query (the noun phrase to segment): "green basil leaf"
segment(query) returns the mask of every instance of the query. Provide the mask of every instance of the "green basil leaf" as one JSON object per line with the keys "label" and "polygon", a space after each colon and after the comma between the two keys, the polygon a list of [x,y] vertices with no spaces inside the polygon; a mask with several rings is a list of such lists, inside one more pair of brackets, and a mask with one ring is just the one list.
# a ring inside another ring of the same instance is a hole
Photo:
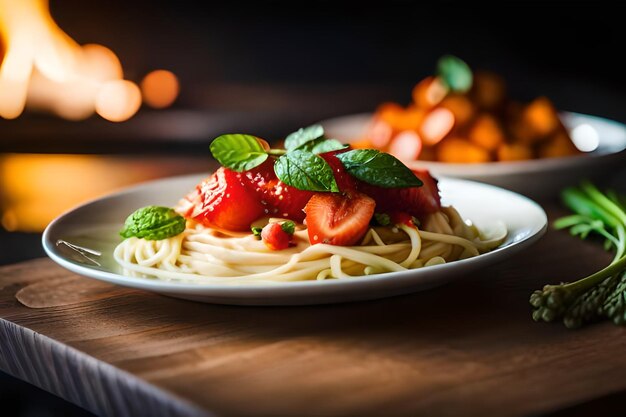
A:
{"label": "green basil leaf", "polygon": [[150,240],[160,240],[175,236],[183,232],[186,226],[186,220],[172,209],[167,207],[157,206],[147,206],[137,210],[126,219],[123,229],[120,231],[120,235],[125,238],[135,237]]}
{"label": "green basil leaf", "polygon": [[320,125],[314,125],[304,128],[300,128],[299,130],[288,135],[285,140],[285,149],[289,151],[294,150],[300,147],[306,143],[322,137],[324,134],[324,128]]}
{"label": "green basil leaf", "polygon": [[358,149],[335,155],[341,160],[344,167],[348,173],[360,180],[370,184],[386,188],[396,188],[421,186],[423,183],[414,173],[394,156],[371,149]]}
{"label": "green basil leaf", "polygon": [[438,60],[437,67],[437,74],[452,91],[462,93],[469,91],[472,86],[473,80],[472,72],[469,66],[462,60],[452,55],[445,55]]}
{"label": "green basil leaf", "polygon": [[333,175],[332,168],[328,165],[324,159],[310,152],[299,150],[295,150],[279,157],[274,166],[275,173],[280,180],[286,184],[301,190],[328,192],[340,192]]}
{"label": "green basil leaf", "polygon": [[252,226],[251,229],[252,234],[260,240],[261,238],[262,228],[260,227],[256,227]]}
{"label": "green basil leaf", "polygon": [[314,145],[311,150],[314,154],[318,154],[343,149],[349,146],[342,143],[335,139],[328,139],[320,142]]}
{"label": "green basil leaf", "polygon": [[269,157],[266,150],[255,136],[243,134],[226,134],[218,137],[211,143],[210,150],[215,159],[222,165],[234,171],[239,172],[249,170],[263,163]]}
{"label": "green basil leaf", "polygon": [[289,220],[284,222],[281,225],[281,229],[286,233],[290,235],[293,235],[295,232],[295,224],[293,221]]}
{"label": "green basil leaf", "polygon": [[296,149],[311,152],[317,154],[328,152],[345,148],[347,145],[343,144],[337,140],[333,139],[318,138],[311,141],[305,143]]}
{"label": "green basil leaf", "polygon": [[326,141],[326,139],[322,137],[320,138],[314,139],[304,143],[296,148],[291,150],[300,150],[309,152],[313,152],[314,147]]}

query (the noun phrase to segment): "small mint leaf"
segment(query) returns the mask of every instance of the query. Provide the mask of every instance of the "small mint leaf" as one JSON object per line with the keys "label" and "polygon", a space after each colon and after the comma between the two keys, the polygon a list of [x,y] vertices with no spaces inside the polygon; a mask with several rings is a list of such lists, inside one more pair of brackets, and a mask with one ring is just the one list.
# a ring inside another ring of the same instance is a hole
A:
{"label": "small mint leaf", "polygon": [[280,180],[286,184],[301,190],[329,192],[340,192],[333,175],[332,168],[320,157],[310,152],[298,150],[295,150],[279,157],[274,166],[275,173]]}
{"label": "small mint leaf", "polygon": [[335,155],[341,162],[348,173],[360,180],[373,185],[388,188],[400,188],[421,186],[423,183],[414,173],[394,156],[371,149],[358,149]]}
{"label": "small mint leaf", "polygon": [[445,55],[438,60],[437,67],[437,74],[448,87],[451,91],[462,93],[469,91],[472,86],[473,80],[473,75],[469,66],[462,60],[452,55]]}
{"label": "small mint leaf", "polygon": [[220,136],[213,141],[210,146],[210,150],[215,159],[222,165],[234,171],[239,172],[249,170],[263,163],[268,157],[267,151],[256,136],[241,134],[226,134]]}
{"label": "small mint leaf", "polygon": [[285,140],[285,148],[288,152],[299,148],[306,143],[314,140],[323,137],[324,133],[324,128],[320,125],[312,125],[305,128],[300,128],[299,130],[288,135]]}
{"label": "small mint leaf", "polygon": [[328,152],[345,148],[347,146],[335,139],[326,139],[322,137],[305,143],[296,149],[311,152],[317,154]]}
{"label": "small mint leaf", "polygon": [[252,234],[260,240],[261,238],[262,228],[253,226],[251,229]]}
{"label": "small mint leaf", "polygon": [[347,145],[343,144],[337,140],[333,139],[328,139],[314,145],[311,150],[314,154],[319,154],[333,151],[343,149],[347,147]]}
{"label": "small mint leaf", "polygon": [[289,220],[284,222],[281,225],[281,229],[286,233],[290,235],[293,235],[295,231],[295,223],[292,221]]}

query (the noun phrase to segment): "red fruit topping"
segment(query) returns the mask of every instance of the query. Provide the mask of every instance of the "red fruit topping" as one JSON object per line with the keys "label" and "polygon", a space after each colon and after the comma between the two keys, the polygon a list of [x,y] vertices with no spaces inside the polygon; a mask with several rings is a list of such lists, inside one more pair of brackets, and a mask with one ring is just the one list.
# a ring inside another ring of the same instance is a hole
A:
{"label": "red fruit topping", "polygon": [[177,211],[187,218],[191,218],[203,225],[209,227],[214,227],[234,231],[248,231],[252,222],[264,215],[264,207],[255,193],[251,192],[244,184],[242,178],[243,174],[221,167],[209,177],[196,186],[196,188],[180,201]]}
{"label": "red fruit topping", "polygon": [[281,181],[277,179],[269,182],[264,197],[270,208],[270,215],[283,218],[287,218],[301,223],[305,217],[304,208],[309,200],[315,193],[311,191],[300,190],[285,184]]}
{"label": "red fruit topping", "polygon": [[274,159],[269,159],[259,166],[244,173],[246,184],[249,188],[255,192],[265,208],[265,215],[286,218],[299,222],[304,220],[305,214],[303,210],[306,204],[315,192],[300,190],[285,184],[276,177],[273,167],[274,163]]}
{"label": "red fruit topping", "polygon": [[256,192],[260,192],[263,187],[271,180],[276,179],[276,176],[274,171],[274,167],[275,159],[269,158],[264,162],[258,166],[242,173],[244,177],[244,181],[247,186],[252,189]]}
{"label": "red fruit topping", "polygon": [[332,151],[319,154],[328,164],[331,168],[336,182],[340,191],[344,192],[348,192],[356,190],[357,180],[346,171],[341,161],[335,156],[338,154],[349,151],[349,147],[341,150]]}
{"label": "red fruit topping", "polygon": [[382,213],[390,213],[400,211],[419,218],[439,210],[441,206],[439,192],[437,185],[437,180],[432,177],[427,170],[412,170],[423,183],[421,187],[389,188],[385,188],[371,185],[360,181],[358,187],[359,191],[363,192],[373,198],[376,202],[376,211]]}
{"label": "red fruit topping", "polygon": [[333,245],[348,246],[358,243],[369,228],[369,223],[374,213],[375,201],[366,195],[358,192],[354,192],[345,195],[332,193],[319,193],[312,196],[305,208],[309,240],[311,244],[324,243]]}
{"label": "red fruit topping", "polygon": [[391,222],[393,225],[400,224],[404,224],[410,227],[414,227],[413,217],[409,214],[405,212],[393,212],[389,214]]}
{"label": "red fruit topping", "polygon": [[262,229],[261,236],[262,240],[265,244],[270,250],[282,250],[287,248],[291,245],[292,235],[286,232],[279,223],[269,223]]}
{"label": "red fruit topping", "polygon": [[427,169],[412,169],[413,173],[424,183],[420,188],[422,189],[423,193],[424,207],[429,214],[440,210],[441,206],[441,199],[437,183],[438,182],[430,173]]}

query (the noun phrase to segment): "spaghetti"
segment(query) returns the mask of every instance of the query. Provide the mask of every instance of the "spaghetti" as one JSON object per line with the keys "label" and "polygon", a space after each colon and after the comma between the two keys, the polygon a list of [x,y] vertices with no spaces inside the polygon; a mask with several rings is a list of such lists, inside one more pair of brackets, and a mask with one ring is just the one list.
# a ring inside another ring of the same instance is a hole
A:
{"label": "spaghetti", "polygon": [[440,210],[427,216],[420,227],[413,227],[403,224],[386,227],[371,227],[357,246],[338,246],[326,244],[310,245],[305,226],[299,225],[294,234],[294,247],[279,251],[272,251],[261,241],[251,234],[236,234],[205,227],[188,219],[184,233],[162,240],[148,240],[132,237],[121,242],[114,251],[114,257],[126,275],[181,282],[238,284],[335,279],[348,279],[359,276],[402,271],[436,265],[476,256],[500,245],[506,236],[506,228],[502,227],[494,236],[486,237],[473,225],[466,223],[454,207],[442,207]]}

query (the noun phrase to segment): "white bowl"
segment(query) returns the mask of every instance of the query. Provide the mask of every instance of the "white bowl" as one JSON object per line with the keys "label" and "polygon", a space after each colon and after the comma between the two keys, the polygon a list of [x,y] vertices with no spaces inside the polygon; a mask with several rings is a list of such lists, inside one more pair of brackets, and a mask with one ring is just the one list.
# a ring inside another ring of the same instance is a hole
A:
{"label": "white bowl", "polygon": [[[557,194],[560,189],[575,184],[584,178],[599,181],[626,166],[626,125],[610,120],[598,117],[570,112],[563,112],[559,115],[570,134],[581,127],[596,134],[599,141],[598,147],[594,151],[574,156],[528,160],[529,161],[479,163],[474,164],[415,161],[415,165],[429,169],[433,175],[468,179],[496,185],[535,198],[542,198]],[[328,137],[332,137],[344,142],[356,140],[362,137],[372,118],[372,113],[363,113],[324,120],[319,122],[324,128]]]}

